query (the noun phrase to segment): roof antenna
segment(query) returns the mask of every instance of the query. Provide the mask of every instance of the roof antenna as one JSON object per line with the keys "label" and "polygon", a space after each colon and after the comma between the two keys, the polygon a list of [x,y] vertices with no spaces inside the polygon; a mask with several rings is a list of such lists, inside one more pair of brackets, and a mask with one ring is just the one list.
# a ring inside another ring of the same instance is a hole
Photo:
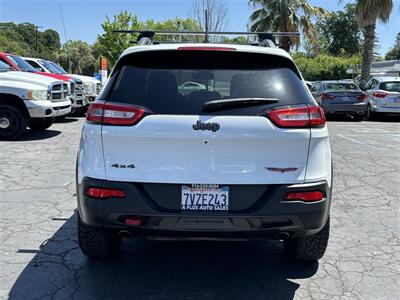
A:
{"label": "roof antenna", "polygon": [[209,43],[208,34],[208,10],[206,7],[205,12],[205,34],[204,43]]}
{"label": "roof antenna", "polygon": [[71,67],[70,53],[69,49],[67,36],[65,26],[64,17],[63,15],[62,4],[59,4],[59,5],[61,16],[63,28],[65,40],[65,45],[67,50],[68,64],[69,65],[68,68],[71,73]]}

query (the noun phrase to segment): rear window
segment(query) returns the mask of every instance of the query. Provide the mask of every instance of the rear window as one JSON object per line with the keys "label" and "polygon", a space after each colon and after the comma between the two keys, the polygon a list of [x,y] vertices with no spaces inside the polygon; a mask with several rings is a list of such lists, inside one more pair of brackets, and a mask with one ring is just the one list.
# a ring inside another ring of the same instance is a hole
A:
{"label": "rear window", "polygon": [[276,98],[279,102],[272,104],[266,104],[249,107],[233,108],[209,114],[257,114],[263,110],[275,106],[304,104],[312,101],[293,63],[288,59],[270,55],[235,52],[207,51],[175,51],[155,51],[133,54],[120,61],[115,68],[106,89],[102,93],[99,98],[108,101],[133,104],[144,107],[157,114],[208,114],[202,111],[204,103],[208,101],[235,98]]}
{"label": "rear window", "polygon": [[400,92],[400,82],[385,82],[380,84],[380,89],[383,90],[391,92]]}
{"label": "rear window", "polygon": [[334,91],[351,90],[359,90],[359,88],[357,85],[350,83],[327,83],[325,84],[324,85],[324,90]]}

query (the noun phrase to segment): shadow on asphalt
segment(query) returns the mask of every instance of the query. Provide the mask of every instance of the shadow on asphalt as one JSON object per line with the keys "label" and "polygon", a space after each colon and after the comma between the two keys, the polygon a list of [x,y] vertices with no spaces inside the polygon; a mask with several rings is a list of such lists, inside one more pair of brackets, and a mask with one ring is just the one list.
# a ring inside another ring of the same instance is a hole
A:
{"label": "shadow on asphalt", "polygon": [[[283,250],[280,242],[172,242],[150,241],[143,239],[130,239],[124,240],[121,253],[118,257],[100,262],[93,262],[84,257],[77,246],[76,237],[76,215],[72,215],[62,226],[37,252],[35,256],[18,277],[9,294],[9,299],[34,299],[38,298],[75,299],[218,299],[292,299],[299,285],[291,280],[311,277],[318,269],[318,263],[300,263],[288,260],[283,254]],[[17,255],[26,255],[36,251],[31,249],[20,249]]]}
{"label": "shadow on asphalt", "polygon": [[55,119],[55,123],[71,123],[79,121],[79,118],[75,117],[59,117]]}
{"label": "shadow on asphalt", "polygon": [[2,142],[10,142],[14,143],[16,142],[35,141],[42,140],[51,138],[57,136],[62,132],[58,130],[53,130],[49,129],[41,131],[33,131],[28,129],[25,134],[20,137],[19,139],[15,140],[8,141],[6,140],[0,140]]}

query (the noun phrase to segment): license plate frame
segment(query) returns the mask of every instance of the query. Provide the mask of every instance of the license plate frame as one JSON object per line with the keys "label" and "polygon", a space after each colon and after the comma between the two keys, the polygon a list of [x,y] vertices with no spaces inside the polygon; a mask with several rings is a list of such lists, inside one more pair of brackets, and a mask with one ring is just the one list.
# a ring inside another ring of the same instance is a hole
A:
{"label": "license plate frame", "polygon": [[229,186],[221,186],[217,184],[194,184],[190,185],[181,185],[181,192],[180,207],[182,211],[229,211],[230,191]]}

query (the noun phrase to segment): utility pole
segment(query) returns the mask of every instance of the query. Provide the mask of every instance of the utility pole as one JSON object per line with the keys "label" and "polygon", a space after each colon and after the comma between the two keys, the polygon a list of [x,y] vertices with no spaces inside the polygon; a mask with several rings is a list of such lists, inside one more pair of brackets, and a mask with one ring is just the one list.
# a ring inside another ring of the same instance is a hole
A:
{"label": "utility pole", "polygon": [[36,56],[34,56],[38,58],[39,57],[38,42],[38,28],[43,28],[43,26],[40,26],[36,25],[35,28],[36,29],[35,32],[35,37],[36,43],[35,41],[36,47],[35,46],[36,50]]}

